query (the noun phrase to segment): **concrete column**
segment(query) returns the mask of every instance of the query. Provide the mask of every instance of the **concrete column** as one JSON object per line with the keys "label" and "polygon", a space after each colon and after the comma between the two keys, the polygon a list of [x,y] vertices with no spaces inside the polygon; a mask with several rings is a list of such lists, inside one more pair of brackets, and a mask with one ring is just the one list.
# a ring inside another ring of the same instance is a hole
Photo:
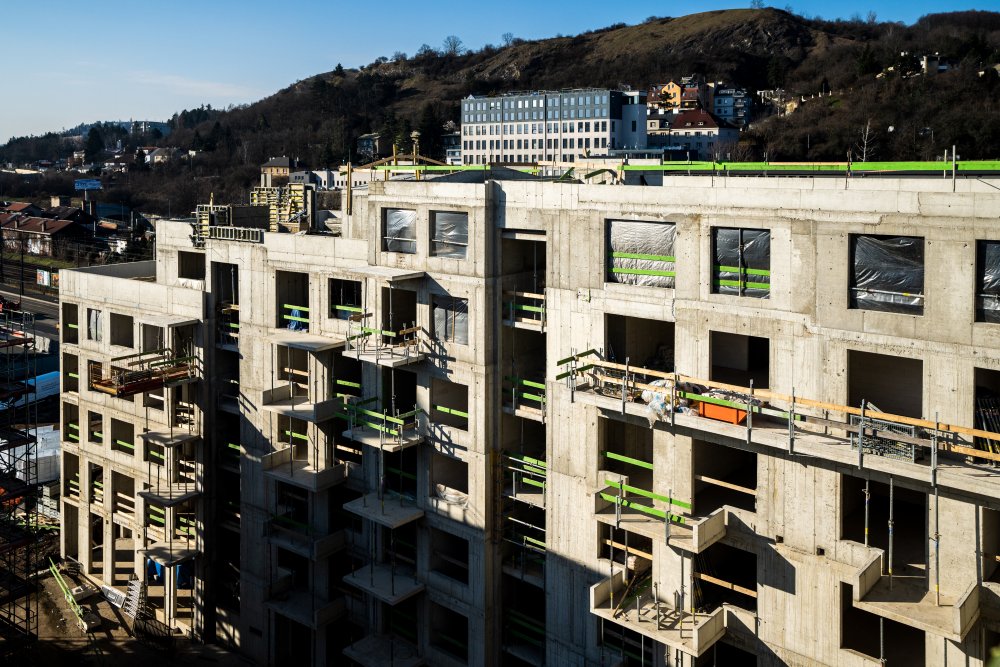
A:
{"label": "concrete column", "polygon": [[164,612],[166,624],[172,626],[176,611],[177,594],[176,593],[176,573],[175,566],[164,567],[163,571],[164,595]]}

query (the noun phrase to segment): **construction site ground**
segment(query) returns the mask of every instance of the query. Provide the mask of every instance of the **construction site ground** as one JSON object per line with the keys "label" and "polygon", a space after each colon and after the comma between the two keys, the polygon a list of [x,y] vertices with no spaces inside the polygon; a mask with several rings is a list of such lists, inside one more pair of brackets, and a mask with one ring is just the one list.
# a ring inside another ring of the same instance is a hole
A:
{"label": "construction site ground", "polygon": [[[171,649],[154,645],[131,635],[132,620],[98,593],[81,603],[82,608],[101,617],[101,626],[89,635],[80,629],[75,616],[51,574],[47,574],[39,578],[39,641],[32,659],[26,664],[49,665],[72,665],[165,667],[180,664],[208,664],[226,667],[252,665],[252,662],[231,651],[219,646],[201,644],[182,636],[176,636]],[[82,578],[66,574],[66,585],[75,586],[84,583]]]}

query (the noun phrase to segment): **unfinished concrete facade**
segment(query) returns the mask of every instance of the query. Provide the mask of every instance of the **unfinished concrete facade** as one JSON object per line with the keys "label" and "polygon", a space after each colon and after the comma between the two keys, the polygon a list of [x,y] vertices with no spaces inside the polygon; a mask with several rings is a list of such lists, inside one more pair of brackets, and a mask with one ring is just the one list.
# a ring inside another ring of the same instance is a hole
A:
{"label": "unfinished concrete facade", "polygon": [[[372,183],[367,194],[355,193],[341,235],[225,231],[197,238],[185,223],[161,223],[154,263],[65,273],[62,279],[63,332],[86,330],[99,310],[111,331],[63,341],[64,554],[78,556],[93,577],[120,585],[131,571],[148,580],[165,622],[238,648],[264,664],[294,658],[311,664],[412,665],[792,665],[983,664],[988,647],[999,643],[1000,488],[994,439],[977,431],[977,400],[1000,391],[1000,332],[987,314],[991,294],[980,258],[999,237],[1000,195],[983,182],[942,180],[667,177],[663,187],[592,186],[524,181]],[[871,281],[856,268],[859,243],[903,238],[920,281]],[[653,251],[614,240],[626,228],[634,238],[661,239]],[[123,368],[150,370],[154,384],[129,386]],[[112,359],[156,351],[159,361]]]}

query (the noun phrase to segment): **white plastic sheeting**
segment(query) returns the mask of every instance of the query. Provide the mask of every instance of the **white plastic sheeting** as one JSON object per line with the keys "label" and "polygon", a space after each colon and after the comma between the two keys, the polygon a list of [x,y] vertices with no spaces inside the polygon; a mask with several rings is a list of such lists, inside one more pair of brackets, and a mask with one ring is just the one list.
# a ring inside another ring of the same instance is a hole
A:
{"label": "white plastic sheeting", "polygon": [[770,231],[755,229],[715,228],[713,238],[714,254],[713,277],[714,289],[717,293],[759,298],[768,298],[770,291]]}
{"label": "white plastic sheeting", "polygon": [[978,307],[978,320],[993,323],[1000,323],[1000,241],[979,241],[979,289],[977,297]]}
{"label": "white plastic sheeting", "polygon": [[468,243],[468,214],[463,212],[437,211],[432,213],[431,244],[431,253],[433,256],[465,259]]}
{"label": "white plastic sheeting", "polygon": [[469,344],[469,323],[468,300],[445,295],[433,295],[432,302],[432,310],[435,337],[442,341],[463,344]]}
{"label": "white plastic sheeting", "polygon": [[388,251],[412,254],[416,253],[416,210],[385,208],[384,213],[384,250]]}
{"label": "white plastic sheeting", "polygon": [[669,223],[621,220],[610,220],[608,226],[609,269],[607,281],[627,284],[671,288],[675,287],[675,253],[676,224]]}
{"label": "white plastic sheeting", "polygon": [[924,239],[919,237],[857,235],[852,238],[853,265],[852,270],[852,306],[856,308],[908,314],[923,314],[924,266]]}

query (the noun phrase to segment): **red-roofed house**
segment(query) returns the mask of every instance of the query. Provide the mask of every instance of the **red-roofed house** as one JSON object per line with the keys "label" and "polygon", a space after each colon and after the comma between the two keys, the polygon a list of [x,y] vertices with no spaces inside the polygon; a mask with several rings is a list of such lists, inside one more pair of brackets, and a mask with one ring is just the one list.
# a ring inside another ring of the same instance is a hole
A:
{"label": "red-roofed house", "polygon": [[30,202],[11,202],[0,210],[11,213],[18,213],[31,216],[36,216],[42,214],[42,209]]}
{"label": "red-roofed house", "polygon": [[84,237],[89,236],[89,229],[71,220],[61,220],[28,216],[16,213],[0,214],[0,233],[4,250],[10,252],[20,252],[23,243],[24,252],[31,255],[52,256],[60,240]]}
{"label": "red-roofed house", "polygon": [[690,152],[691,159],[715,159],[717,151],[725,144],[736,143],[739,138],[739,130],[714,116],[703,109],[695,109],[678,113],[672,120],[666,136],[670,146],[678,146]]}

